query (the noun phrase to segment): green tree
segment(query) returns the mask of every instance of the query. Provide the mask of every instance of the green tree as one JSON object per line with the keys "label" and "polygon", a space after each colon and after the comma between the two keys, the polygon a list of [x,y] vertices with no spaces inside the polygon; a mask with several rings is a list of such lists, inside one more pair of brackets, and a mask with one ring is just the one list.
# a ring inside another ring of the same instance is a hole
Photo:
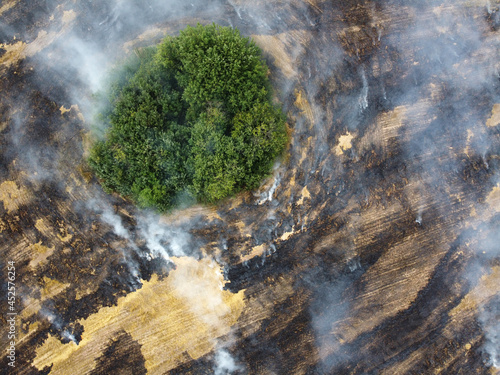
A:
{"label": "green tree", "polygon": [[285,120],[280,110],[275,108],[268,102],[257,102],[250,111],[240,112],[233,118],[232,137],[234,140],[236,154],[238,158],[238,164],[244,168],[241,180],[241,186],[252,189],[258,186],[265,175],[271,170],[274,159],[283,151],[287,141],[287,137]]}
{"label": "green tree", "polygon": [[220,109],[214,108],[209,108],[207,112],[202,114],[193,126],[191,140],[190,144],[191,148],[191,156],[190,161],[193,174],[192,188],[194,195],[198,197],[201,201],[210,202],[214,202],[234,193],[240,185],[239,180],[243,172],[243,168],[238,162],[234,140],[229,136],[224,135],[227,127],[226,120]]}
{"label": "green tree", "polygon": [[238,30],[215,25],[199,26],[184,29],[178,37],[167,37],[157,48],[151,47],[141,50],[112,76],[107,95],[107,106],[101,112],[101,118],[108,127],[104,139],[92,147],[89,162],[107,192],[114,191],[131,198],[139,205],[165,211],[175,205],[181,197],[191,196],[202,202],[215,202],[244,188],[255,188],[271,169],[274,159],[283,152],[286,141],[285,119],[282,113],[270,103],[269,84],[266,74],[267,68],[261,57],[260,49],[250,40],[241,36]]}

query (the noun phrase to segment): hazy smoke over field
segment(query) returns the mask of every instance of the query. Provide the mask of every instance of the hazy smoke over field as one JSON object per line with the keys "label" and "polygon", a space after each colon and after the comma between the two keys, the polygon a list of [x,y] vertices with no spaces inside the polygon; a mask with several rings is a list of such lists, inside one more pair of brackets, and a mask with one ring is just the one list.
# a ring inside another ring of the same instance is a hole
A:
{"label": "hazy smoke over field", "polygon": [[[173,27],[168,31],[176,33],[183,25],[176,26],[177,20],[197,15],[216,12],[221,5],[217,2],[203,2],[194,0],[189,2],[151,0],[147,1],[118,1],[87,3],[74,7],[67,6],[52,8],[48,6],[40,15],[56,20],[46,28],[47,33],[35,37],[28,49],[35,50],[40,46],[41,51],[34,54],[30,62],[35,64],[36,81],[49,98],[68,109],[75,104],[85,120],[84,127],[94,128],[99,126],[96,116],[101,104],[92,96],[98,92],[106,89],[109,82],[107,77],[112,67],[120,64],[135,46],[125,47],[125,42],[132,40],[146,31],[151,30],[154,37],[150,43],[160,40],[165,34],[165,30],[155,28],[155,23],[171,20]],[[66,157],[64,148],[55,149],[46,144],[46,139],[26,139],[22,115],[28,117],[32,113],[18,114],[12,113],[9,132],[12,150],[23,164],[19,168],[29,172],[29,179],[50,181],[63,189],[65,184],[64,177],[59,175],[60,161]],[[185,248],[189,246],[188,235],[159,223],[159,216],[153,213],[143,212],[138,217],[137,230],[146,242],[146,246],[153,256],[161,256],[168,260],[170,255],[180,256],[189,253]],[[130,246],[136,249],[130,230],[126,228],[104,194],[96,193],[95,198],[85,204],[87,208],[99,215],[100,219],[112,228],[116,235],[129,241]],[[16,33],[14,29],[2,24],[2,34]],[[27,101],[24,92],[14,99],[20,103]],[[54,75],[59,78],[59,82],[49,81]],[[45,121],[53,119],[40,119]]]}
{"label": "hazy smoke over field", "polygon": [[[341,169],[336,159],[331,158],[326,109],[314,99],[320,95],[322,86],[347,59],[355,67],[351,76],[356,85],[350,92],[337,93],[334,121],[340,121],[339,129],[358,131],[374,126],[368,122],[380,111],[390,111],[399,106],[406,107],[404,122],[397,133],[402,151],[411,162],[407,166],[414,194],[423,196],[412,203],[416,224],[425,226],[431,211],[436,210],[445,215],[452,204],[448,194],[453,182],[444,176],[454,175],[459,179],[460,169],[457,154],[466,147],[468,156],[487,163],[490,146],[484,124],[486,114],[476,110],[476,97],[484,108],[490,108],[498,99],[498,64],[497,60],[498,42],[484,35],[489,26],[483,18],[475,18],[459,5],[447,8],[445,2],[434,1],[417,6],[418,13],[405,15],[413,19],[402,33],[391,33],[391,25],[383,23],[384,6],[397,6],[404,15],[410,3],[396,2],[371,8],[370,18],[376,26],[373,32],[373,44],[378,46],[371,57],[361,62],[355,62],[357,57],[347,56],[328,34],[329,25],[319,23],[306,11],[301,12],[302,23],[315,31],[316,53],[327,56],[325,60],[313,61],[307,60],[307,51],[297,42],[292,56],[308,61],[301,66],[303,76],[309,78],[302,83],[314,117],[313,129],[308,129],[301,118],[297,120],[295,132],[297,143],[301,134],[312,136],[315,143],[314,154],[303,163],[300,183],[306,185],[320,166],[324,175],[332,174],[331,182],[336,184],[336,175]],[[308,285],[317,295],[311,307],[313,328],[316,333],[320,356],[326,358],[320,368],[327,373],[347,363],[352,353],[335,353],[335,348],[341,348],[339,333],[334,330],[337,324],[349,315],[349,306],[341,300],[348,282],[340,279]],[[173,2],[165,3],[151,2],[139,7],[119,2],[110,5],[109,17],[96,21],[93,27],[107,35],[106,45],[111,46],[132,38],[130,34],[121,37],[121,32],[133,29],[138,36],[156,12],[168,14],[173,20],[199,13],[200,4],[181,6]],[[266,3],[251,7],[240,1],[229,3],[236,13],[226,21],[248,33],[273,34],[288,30],[288,15],[294,13],[285,2],[277,11]],[[119,53],[108,59],[102,55],[102,46],[76,38],[59,48],[70,51],[78,64],[72,67],[91,92],[102,87],[105,67],[113,64]],[[167,228],[145,214],[137,227],[152,255],[165,257],[184,254],[190,246],[189,236]],[[479,319],[484,328],[487,343],[484,347],[494,362],[497,355],[493,349],[498,345],[498,325],[490,324],[497,308],[491,305],[489,309],[479,308]],[[393,78],[382,73],[387,57],[382,55],[386,47],[398,54],[396,65],[399,83],[385,82]],[[272,202],[275,191],[279,196],[281,179],[280,174],[258,203]],[[220,351],[216,357],[220,370],[236,368],[226,351]],[[128,238],[121,228],[112,223],[111,216],[104,214],[101,219],[113,226],[118,236]],[[289,95],[296,85],[289,81],[279,88],[282,97]],[[368,195],[369,187],[360,179],[357,186]],[[354,162],[358,155],[353,147],[351,158]],[[466,278],[477,279],[479,275],[467,274]],[[488,2],[486,11],[496,12]],[[302,217],[297,223],[305,230]],[[78,100],[80,93],[74,93],[73,97]],[[82,101],[81,108],[89,108]],[[131,18],[136,13],[144,16]],[[219,5],[211,3],[215,10]]]}
{"label": "hazy smoke over field", "polygon": [[[485,121],[491,114],[490,110],[499,100],[498,52],[500,45],[494,37],[485,35],[490,29],[484,18],[468,15],[468,9],[458,6],[449,10],[439,2],[433,2],[421,9],[429,13],[430,17],[418,17],[403,35],[392,35],[387,43],[397,48],[402,48],[406,45],[413,45],[417,53],[402,64],[410,67],[416,60],[421,66],[408,70],[408,75],[412,77],[414,85],[409,84],[404,95],[399,94],[396,103],[425,106],[425,116],[413,115],[410,109],[407,114],[411,126],[406,131],[417,132],[405,146],[405,150],[416,162],[412,169],[412,178],[421,179],[425,187],[423,191],[432,191],[431,198],[436,202],[426,201],[416,208],[417,220],[425,226],[426,208],[422,209],[422,205],[436,209],[445,217],[447,206],[451,206],[449,194],[453,181],[443,177],[451,174],[458,178],[461,172],[456,153],[465,148],[467,157],[480,163],[483,170],[489,170],[487,159],[492,151],[488,136]],[[480,305],[477,318],[482,324],[487,342],[483,348],[491,358],[490,364],[498,365],[498,352],[500,332],[498,325],[490,322],[498,321],[498,300],[486,308]],[[481,238],[482,246],[475,250],[481,254],[486,246],[488,259],[497,258],[500,254],[497,246],[491,246],[499,241]],[[494,170],[488,182],[489,190],[498,177],[498,170]],[[465,278],[478,281],[481,273],[466,273]],[[486,113],[479,113],[475,109],[479,102],[486,108]],[[426,102],[437,99],[437,105],[429,106]]]}
{"label": "hazy smoke over field", "polygon": [[[406,152],[418,162],[412,171],[414,176],[423,180],[425,186],[433,192],[431,196],[436,202],[423,202],[424,206],[431,207],[438,202],[449,201],[448,191],[452,182],[442,177],[451,174],[458,178],[462,172],[455,153],[464,148],[467,157],[478,162],[483,170],[491,176],[485,181],[488,192],[498,179],[498,169],[491,171],[488,161],[489,155],[498,153],[497,149],[492,150],[485,122],[491,115],[491,109],[499,100],[498,51],[500,46],[497,39],[491,35],[486,36],[491,26],[486,23],[485,17],[474,17],[468,13],[468,9],[459,6],[449,11],[438,2],[432,2],[429,12],[432,16],[418,18],[405,34],[391,37],[390,43],[396,46],[401,42],[416,43],[416,54],[414,59],[425,65],[410,72],[415,83],[399,100],[403,103],[421,103],[426,107],[426,101],[438,98],[438,105],[426,108],[425,117],[411,119],[412,113],[408,114],[415,127],[428,123],[412,141],[406,145]],[[491,358],[491,363],[498,367],[498,352],[500,331],[498,325],[490,323],[498,319],[498,300],[487,309],[480,305],[478,320],[482,322],[487,343],[484,348]],[[486,254],[489,259],[499,258],[498,241],[487,238],[481,238],[479,248],[473,249],[483,256],[484,249],[488,247]],[[426,210],[419,209],[417,219],[425,225]],[[471,280],[477,281],[482,273],[468,273],[463,276]],[[484,106],[485,112],[481,113],[474,109],[479,104]],[[439,211],[445,217],[446,203]],[[478,236],[485,237],[485,232],[477,232]],[[493,12],[488,1],[488,12]]]}
{"label": "hazy smoke over field", "polygon": [[[459,184],[464,173],[461,159],[466,158],[479,164],[488,177],[484,180],[490,190],[498,180],[498,171],[488,163],[489,155],[499,150],[492,150],[485,122],[491,115],[491,109],[499,100],[498,52],[500,44],[490,31],[491,25],[487,23],[486,10],[495,21],[498,8],[488,3],[488,8],[461,6],[454,2],[438,1],[426,2],[414,7],[411,2],[392,1],[373,6],[367,17],[373,28],[373,45],[380,44],[370,57],[356,64],[359,68],[353,74],[353,80],[357,82],[357,88],[347,93],[339,93],[335,100],[343,104],[335,109],[334,119],[342,119],[341,127],[354,131],[369,131],[372,127],[377,126],[374,113],[403,108],[404,114],[401,126],[394,135],[402,152],[410,162],[405,164],[410,183],[408,193],[411,189],[415,224],[426,226],[426,218],[437,213],[444,218],[454,204],[449,192],[455,189],[457,194],[465,194],[470,187],[464,186],[462,192]],[[323,369],[326,373],[338,371],[349,362],[349,358],[355,355],[356,349],[351,346],[352,353],[341,352],[333,354],[340,345],[335,326],[349,315],[349,309],[342,302],[342,292],[347,284],[338,280],[317,286],[317,300],[311,308],[320,356],[324,358]],[[483,348],[492,358],[491,363],[498,362],[499,331],[497,321],[499,307],[492,302],[493,306],[479,308],[478,319],[483,326],[487,343]],[[381,15],[387,12],[389,7],[397,8],[400,15],[411,19],[403,32],[391,33],[391,21],[385,24]],[[341,59],[352,61],[353,57],[345,55],[325,66],[323,61],[317,61],[318,67],[311,66],[313,71],[334,73]],[[389,62],[385,51],[393,51],[392,70],[397,72],[397,83],[385,70]],[[306,85],[311,102],[322,87],[313,85],[314,76]],[[488,259],[497,258],[500,254],[497,247],[489,246]],[[477,281],[481,274],[467,272],[463,278]],[[318,24],[317,29],[326,33],[329,25]],[[373,186],[362,186],[367,182],[360,180],[360,189],[369,189]],[[315,150],[323,153],[319,158],[327,157],[327,152]],[[320,51],[328,46],[317,46]],[[316,135],[322,135],[319,128]],[[336,173],[334,168],[328,173]],[[479,253],[483,249],[473,249]]]}
{"label": "hazy smoke over field", "polygon": [[[103,125],[93,120],[101,105],[92,95],[106,87],[108,71],[138,47],[159,41],[165,32],[174,34],[192,20],[236,26],[246,35],[261,35],[269,50],[266,54],[277,73],[273,78],[278,96],[295,116],[289,165],[280,165],[267,189],[245,208],[252,214],[252,204],[261,210],[249,238],[266,249],[258,262],[258,267],[280,267],[280,263],[267,265],[267,255],[278,251],[282,233],[307,235],[321,201],[309,210],[304,202],[322,197],[342,202],[346,187],[355,190],[355,199],[344,204],[368,205],[376,185],[402,169],[408,181],[401,199],[413,218],[392,231],[401,231],[412,225],[426,231],[430,225],[446,225],[438,217],[448,217],[460,201],[484,202],[484,197],[500,180],[489,128],[485,126],[494,103],[499,103],[500,43],[492,30],[500,26],[498,4],[494,1],[475,2],[429,1],[341,2],[311,4],[290,2],[202,1],[120,0],[71,3],[58,8],[49,4],[40,19],[47,23],[46,33],[30,35],[27,53],[34,89],[44,92],[49,100],[41,101],[28,90],[9,96],[11,110],[0,115],[9,118],[6,147],[17,163],[12,167],[28,172],[23,178],[38,186],[45,182],[64,193],[69,177],[59,172],[66,163],[79,163],[84,150],[73,146],[81,131],[81,123],[61,132],[59,107],[50,118],[49,111],[37,114],[26,103],[36,103],[38,109],[64,105],[65,110],[74,105],[71,116],[83,115],[85,131]],[[343,253],[332,265],[310,250],[295,263],[309,262],[315,267],[297,277],[313,296],[307,308],[319,363],[316,370],[324,374],[344,371],[359,354],[360,345],[340,329],[353,313],[364,264],[360,264],[355,237],[364,229],[356,217],[342,218],[350,236],[341,243],[332,241],[325,253]],[[200,257],[200,244],[189,232],[197,223],[167,224],[155,213],[139,210],[133,212],[133,220],[117,208],[117,198],[104,194],[98,185],[89,186],[93,199],[73,204],[75,212],[104,224],[116,241],[136,287],[141,279],[140,260],[170,262],[171,257],[189,256]],[[466,268],[462,278],[477,286],[482,275],[490,273],[492,263],[500,257],[497,216],[486,217],[478,210],[478,222],[468,228],[474,247],[473,266]],[[193,285],[188,273],[179,272],[172,282],[204,322],[219,324],[226,311],[211,308],[223,305],[220,294],[199,296],[206,284]],[[500,366],[499,298],[491,297],[478,307],[477,320],[484,332],[484,349],[488,365]],[[216,375],[244,371],[239,359],[246,348],[236,347],[219,346],[212,358]],[[67,340],[75,338],[51,309],[40,312]],[[377,175],[366,167],[372,148],[376,159],[387,156]],[[354,134],[353,147],[337,152],[338,135]],[[51,129],[31,135],[25,128],[25,122],[32,116],[40,116],[33,129]],[[399,125],[383,129],[381,114],[400,118]],[[17,31],[0,20],[0,37],[9,37]],[[319,190],[302,193],[302,187],[315,180],[322,180]],[[470,168],[481,182],[471,187],[465,181]],[[330,226],[326,235],[340,233],[344,228]],[[241,218],[234,214],[235,220],[251,224],[251,216]],[[279,60],[280,53],[291,57],[289,62]],[[292,172],[295,190],[288,186]],[[335,216],[326,206],[324,216]],[[455,222],[450,231],[461,231]],[[390,164],[399,157],[405,162]],[[210,271],[218,272],[217,261]],[[353,173],[342,174],[350,167]]]}
{"label": "hazy smoke over field", "polygon": [[[141,47],[141,39],[137,45],[124,46],[126,42],[133,40],[148,31],[154,37],[146,37],[145,45],[157,42],[164,37],[166,30],[174,34],[186,25],[181,19],[207,14],[209,19],[219,11],[220,3],[194,0],[190,2],[153,0],[145,1],[122,1],[118,0],[61,4],[57,8],[55,2],[51,2],[37,13],[38,21],[46,25],[40,33],[32,35],[18,35],[22,31],[0,22],[0,43],[15,43],[16,38],[28,40],[22,56],[26,58],[31,69],[30,83],[47,97],[43,102],[30,90],[21,90],[2,100],[2,105],[8,110],[1,113],[0,125],[4,119],[10,120],[7,134],[8,148],[6,152],[15,161],[14,168],[24,172],[23,178],[36,190],[46,185],[63,195],[69,184],[73,183],[67,173],[61,173],[72,162],[72,170],[82,163],[81,156],[85,152],[76,141],[84,131],[101,126],[96,119],[101,104],[93,95],[107,88],[109,72],[137,47]],[[178,225],[162,223],[158,214],[139,210],[133,226],[116,207],[116,203],[124,203],[103,193],[99,186],[82,186],[72,191],[76,199],[69,209],[87,220],[100,221],[114,234],[108,238],[118,244],[115,250],[123,255],[122,262],[128,270],[130,280],[123,280],[132,286],[131,291],[141,286],[141,264],[160,259],[165,263],[171,262],[170,256],[199,256],[200,244],[193,240],[189,234],[190,225]],[[69,337],[56,311],[40,311],[40,317],[48,320],[56,330],[60,331],[61,337]],[[70,111],[72,129],[68,128],[61,116]],[[40,133],[32,134],[26,124],[32,118],[36,119],[33,128]],[[195,289],[188,278],[183,282]],[[80,194],[80,189],[84,189],[86,193]],[[154,27],[160,21],[162,26]],[[77,200],[83,196],[86,201]]]}

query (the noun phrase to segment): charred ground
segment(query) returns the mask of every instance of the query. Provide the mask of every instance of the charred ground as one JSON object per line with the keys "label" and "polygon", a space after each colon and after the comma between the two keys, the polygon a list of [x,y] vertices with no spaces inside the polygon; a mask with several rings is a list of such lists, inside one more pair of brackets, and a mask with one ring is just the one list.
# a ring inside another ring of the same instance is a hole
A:
{"label": "charred ground", "polygon": [[[278,94],[290,116],[294,131],[288,162],[275,173],[279,181],[269,200],[267,195],[272,181],[256,196],[245,194],[212,209],[189,210],[163,224],[176,223],[192,237],[184,252],[196,259],[212,255],[225,265],[226,289],[232,293],[244,291],[244,308],[229,333],[215,335],[246,372],[314,374],[339,373],[490,373],[487,330],[498,305],[498,199],[493,193],[498,183],[500,126],[486,126],[500,97],[498,75],[491,69],[498,52],[497,8],[432,1],[419,5],[398,1],[376,2],[234,2],[207,4],[192,13],[179,8],[169,16],[133,5],[127,10],[101,2],[17,2],[1,15],[0,85],[1,215],[2,259],[15,260],[22,310],[18,365],[19,374],[60,373],[64,367],[43,367],[37,355],[50,335],[69,346],[70,336],[82,343],[88,318],[142,290],[135,272],[146,282],[156,274],[168,281],[174,266],[162,259],[145,259],[149,244],[138,229],[142,216],[128,202],[102,194],[83,163],[87,134],[85,109],[71,105],[92,92],[79,68],[71,62],[82,56],[67,54],[64,37],[93,44],[89,51],[108,50],[116,58],[128,47],[155,42],[162,34],[138,37],[149,26],[173,33],[188,22],[202,21],[236,25],[245,35],[257,35],[267,57]],[[105,373],[128,358],[139,374],[151,364],[141,336],[117,328],[94,353],[94,366],[87,373]],[[213,349],[197,356],[184,352],[176,368],[165,366],[159,373],[212,373],[217,361]],[[102,219],[107,206],[121,219],[129,240]],[[62,18],[72,10],[77,14],[67,27]],[[338,146],[343,135],[352,135],[351,145]],[[42,30],[55,32],[50,40],[43,38]],[[140,11],[141,23],[130,16]]]}

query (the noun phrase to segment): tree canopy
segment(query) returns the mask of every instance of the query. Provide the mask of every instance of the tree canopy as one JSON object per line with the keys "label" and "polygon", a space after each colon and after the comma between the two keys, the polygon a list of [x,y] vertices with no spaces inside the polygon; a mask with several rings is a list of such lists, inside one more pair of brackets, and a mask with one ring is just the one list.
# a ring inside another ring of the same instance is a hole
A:
{"label": "tree canopy", "polygon": [[272,104],[266,65],[262,58],[260,49],[248,38],[241,36],[238,30],[214,25],[188,27],[176,37],[167,36],[159,46],[142,49],[115,74],[107,96],[109,104],[100,117],[108,125],[104,139],[96,142],[91,150],[89,162],[107,192],[115,191],[134,200],[140,207],[152,207],[165,212],[187,197],[192,201],[212,203],[244,189],[252,189],[258,186],[263,178],[270,173],[275,158],[283,152],[287,140],[285,118],[280,109]]}

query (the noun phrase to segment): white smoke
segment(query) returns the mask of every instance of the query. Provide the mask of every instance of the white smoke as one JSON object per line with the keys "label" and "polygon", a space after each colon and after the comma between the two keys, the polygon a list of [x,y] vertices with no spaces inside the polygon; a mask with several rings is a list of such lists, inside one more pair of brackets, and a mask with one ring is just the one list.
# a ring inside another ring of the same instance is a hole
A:
{"label": "white smoke", "polygon": [[366,74],[364,68],[361,69],[362,87],[361,92],[358,100],[360,109],[363,110],[367,109],[369,104],[368,101],[368,95],[369,89],[368,82],[366,76]]}
{"label": "white smoke", "polygon": [[139,235],[146,241],[146,245],[151,254],[152,257],[156,257],[160,256],[168,261],[172,255],[177,257],[186,255],[190,252],[185,251],[193,246],[190,240],[190,236],[186,229],[163,223],[161,223],[160,215],[152,213],[141,213],[138,217],[137,229],[139,230]]}
{"label": "white smoke", "polygon": [[[111,207],[105,207],[102,212],[101,219],[106,223],[112,226],[114,233],[118,236],[130,240],[130,235],[123,225],[121,218],[116,214],[112,212]],[[131,245],[135,245],[132,242]]]}
{"label": "white smoke", "polygon": [[260,198],[257,203],[260,205],[265,203],[269,201],[270,203],[273,199],[273,196],[278,186],[281,181],[281,175],[280,173],[276,173],[276,171],[279,167],[279,165],[274,166],[274,170],[276,174],[274,178],[273,177],[273,182],[270,188],[262,193],[260,194]]}
{"label": "white smoke", "polygon": [[480,307],[479,321],[484,331],[485,339],[484,349],[488,354],[489,359],[486,365],[493,366],[499,370],[500,370],[500,301],[496,301],[496,303],[492,303],[487,310],[485,306]]}
{"label": "white smoke", "polygon": [[46,308],[42,307],[38,313],[42,317],[46,319],[52,325],[54,329],[56,329],[63,339],[74,341],[73,342],[78,345],[79,343],[74,334],[67,329],[63,329],[63,322],[61,318],[57,316],[51,311]]}
{"label": "white smoke", "polygon": [[226,375],[231,374],[237,371],[243,371],[243,366],[239,365],[228,351],[224,349],[219,349],[216,353],[214,357],[215,366],[214,371],[214,375]]}

